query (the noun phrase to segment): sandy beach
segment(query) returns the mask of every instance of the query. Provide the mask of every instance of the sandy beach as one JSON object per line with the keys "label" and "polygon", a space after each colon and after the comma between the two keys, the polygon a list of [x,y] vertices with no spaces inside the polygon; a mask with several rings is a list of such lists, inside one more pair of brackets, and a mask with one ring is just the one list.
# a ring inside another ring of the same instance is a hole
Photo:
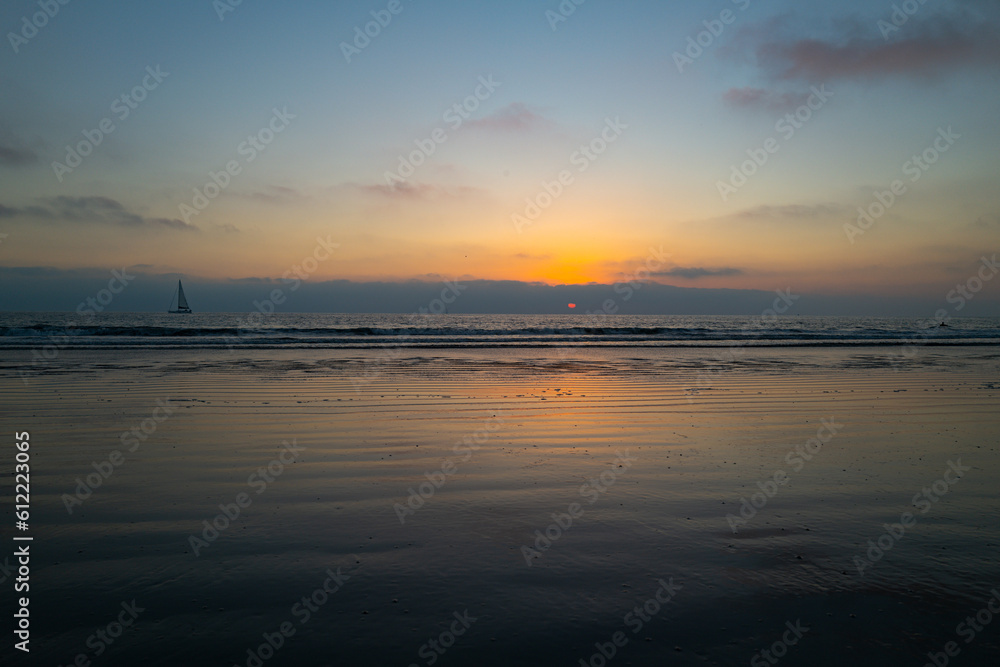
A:
{"label": "sandy beach", "polygon": [[771,664],[761,652],[800,665],[922,664],[954,640],[967,664],[978,664],[999,646],[992,627],[966,641],[956,626],[986,606],[999,582],[997,354],[989,348],[926,350],[904,363],[892,363],[893,349],[743,350],[735,361],[706,350],[398,351],[388,356],[347,351],[247,351],[206,357],[201,351],[65,351],[49,369],[22,383],[15,364],[5,364],[1,387],[7,430],[29,431],[32,445],[32,619],[39,654],[52,663],[70,665],[81,653],[96,664],[431,664],[534,665]]}

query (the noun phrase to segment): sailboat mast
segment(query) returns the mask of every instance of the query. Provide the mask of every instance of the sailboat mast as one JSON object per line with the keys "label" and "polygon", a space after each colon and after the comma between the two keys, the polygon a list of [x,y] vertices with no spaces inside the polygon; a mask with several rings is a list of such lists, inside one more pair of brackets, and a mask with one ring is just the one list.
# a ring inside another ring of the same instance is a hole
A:
{"label": "sailboat mast", "polygon": [[189,307],[183,289],[182,285],[180,280],[178,280],[178,296],[177,294],[178,305],[177,303],[178,310],[188,309]]}
{"label": "sailboat mast", "polygon": [[[186,298],[181,281],[179,278],[177,288],[175,292],[175,299],[172,299],[170,307],[168,309],[168,313],[177,314],[189,314],[192,312]],[[176,299],[176,308],[174,308],[174,303]]]}

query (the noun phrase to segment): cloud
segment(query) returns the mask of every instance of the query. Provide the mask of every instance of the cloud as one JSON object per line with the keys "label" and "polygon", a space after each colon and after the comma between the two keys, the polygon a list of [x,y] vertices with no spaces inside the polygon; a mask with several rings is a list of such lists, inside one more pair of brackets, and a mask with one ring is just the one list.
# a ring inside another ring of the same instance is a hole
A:
{"label": "cloud", "polygon": [[487,116],[477,119],[466,121],[463,126],[467,128],[510,132],[527,131],[541,127],[548,127],[554,125],[551,121],[529,109],[522,103],[510,103],[509,105]]}
{"label": "cloud", "polygon": [[994,28],[970,17],[956,18],[936,16],[919,23],[913,18],[897,33],[890,33],[888,39],[882,37],[873,24],[845,23],[838,28],[839,33],[827,38],[774,38],[757,44],[755,51],[757,63],[771,79],[815,82],[839,79],[876,79],[894,76],[929,78],[940,75],[954,68],[971,65],[994,65],[1000,62],[1000,49]]}
{"label": "cloud", "polygon": [[197,227],[178,219],[160,218],[143,218],[141,224],[161,225],[170,228],[186,231],[199,231]]}
{"label": "cloud", "polygon": [[144,226],[162,227],[187,231],[198,231],[197,227],[178,219],[145,216],[132,212],[117,200],[101,196],[57,196],[44,199],[42,205],[34,205],[19,209],[15,209],[0,205],[0,217],[33,217],[54,220],[75,221],[89,223],[110,224],[137,227]]}
{"label": "cloud", "polygon": [[745,87],[741,88],[731,88],[723,94],[723,100],[727,105],[737,108],[757,108],[778,112],[796,108],[806,103],[811,93],[807,91],[798,93],[780,93],[776,91],[752,87]]}
{"label": "cloud", "polygon": [[807,219],[824,218],[843,215],[845,211],[844,207],[834,204],[823,203],[812,205],[762,205],[736,212],[732,217],[739,219],[789,219]]}
{"label": "cloud", "polygon": [[37,160],[37,156],[32,150],[6,145],[0,145],[0,165],[11,166],[17,167],[32,164]]}
{"label": "cloud", "polygon": [[[1000,228],[1000,215],[994,214],[992,215],[983,215],[976,219],[972,224],[973,227],[984,229],[993,229]],[[0,211],[0,215],[2,215],[2,211]]]}
{"label": "cloud", "polygon": [[129,211],[118,201],[107,197],[99,196],[56,196],[48,199],[48,204],[53,210],[56,217],[76,220],[110,222],[119,224],[134,225],[142,224],[142,217]]}
{"label": "cloud", "polygon": [[[577,304],[576,314],[601,312],[615,286],[606,284],[552,286],[535,282],[477,280],[458,278],[463,292],[448,309],[455,314],[490,313],[565,313],[568,301]],[[361,282],[339,279],[323,281],[305,280],[292,298],[279,309],[285,312],[386,313],[412,314],[441,296],[442,281]],[[0,267],[0,291],[6,295],[5,309],[12,310],[72,311],[87,294],[93,294],[107,286],[108,267],[66,270],[47,267]],[[618,299],[617,303],[623,314],[757,315],[774,303],[775,292],[742,288],[714,288],[667,285],[649,281],[628,300]],[[794,312],[801,315],[901,315],[923,317],[940,306],[941,295],[935,290],[923,297],[890,297],[874,291],[836,295],[803,292]],[[229,312],[259,299],[273,288],[288,289],[287,281],[274,277],[255,277],[212,279],[182,273],[186,292],[200,312]],[[149,272],[138,267],[128,267],[137,277],[123,293],[116,296],[108,311],[150,311],[174,292],[178,273]],[[963,314],[988,316],[996,311],[1000,300],[985,291],[963,310]],[[959,275],[966,275],[969,267],[963,266]]]}
{"label": "cloud", "polygon": [[663,271],[652,272],[651,275],[657,277],[670,277],[694,280],[706,277],[733,276],[741,275],[745,272],[741,269],[732,267],[713,268],[693,267],[675,267],[671,269]]}
{"label": "cloud", "polygon": [[38,161],[38,154],[36,150],[28,147],[20,134],[11,130],[10,124],[0,119],[0,166],[19,167],[30,165]]}
{"label": "cloud", "polygon": [[268,185],[264,188],[250,193],[244,194],[240,193],[239,196],[260,201],[271,202],[277,203],[303,199],[305,196],[297,190],[288,187],[275,185]]}
{"label": "cloud", "polygon": [[445,199],[462,199],[480,195],[482,191],[478,188],[470,186],[447,186],[423,183],[412,183],[407,181],[391,184],[357,184],[353,187],[365,194],[380,197],[418,201],[427,201]]}

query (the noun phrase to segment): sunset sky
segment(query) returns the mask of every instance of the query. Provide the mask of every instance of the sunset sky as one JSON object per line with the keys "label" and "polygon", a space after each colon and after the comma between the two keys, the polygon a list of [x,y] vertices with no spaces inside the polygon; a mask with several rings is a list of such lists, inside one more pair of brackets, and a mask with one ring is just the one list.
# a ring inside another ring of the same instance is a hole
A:
{"label": "sunset sky", "polygon": [[[0,10],[0,284],[44,274],[72,299],[76,272],[132,267],[143,275],[208,282],[280,278],[315,252],[319,238],[338,247],[308,275],[308,281],[502,280],[566,284],[625,281],[646,266],[653,280],[667,285],[927,299],[933,305],[997,250],[1000,233],[1000,5],[987,0],[910,0],[905,23],[891,2],[692,1],[482,2],[307,2],[179,0],[133,3],[10,0]],[[857,228],[858,206],[879,214],[865,230]],[[39,5],[58,8],[50,18]]]}

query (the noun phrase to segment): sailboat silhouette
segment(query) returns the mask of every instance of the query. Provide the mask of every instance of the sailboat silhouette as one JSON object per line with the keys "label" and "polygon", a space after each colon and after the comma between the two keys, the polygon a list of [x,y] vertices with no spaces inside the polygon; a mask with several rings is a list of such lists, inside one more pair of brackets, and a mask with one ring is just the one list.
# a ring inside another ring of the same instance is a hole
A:
{"label": "sailboat silhouette", "polygon": [[[168,313],[175,314],[188,314],[192,313],[184,293],[184,291],[180,280],[178,280],[178,286],[175,294],[177,307],[168,309]],[[172,298],[171,307],[175,301]]]}

